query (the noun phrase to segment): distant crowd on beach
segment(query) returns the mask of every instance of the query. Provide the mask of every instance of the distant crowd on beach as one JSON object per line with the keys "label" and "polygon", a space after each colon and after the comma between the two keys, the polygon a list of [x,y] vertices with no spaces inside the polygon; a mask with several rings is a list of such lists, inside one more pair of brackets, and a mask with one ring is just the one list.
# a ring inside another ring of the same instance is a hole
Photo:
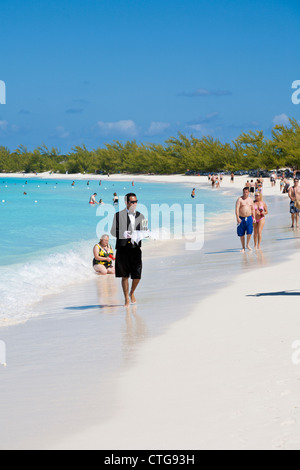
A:
{"label": "distant crowd on beach", "polygon": [[[262,235],[268,213],[268,207],[263,198],[263,191],[265,180],[262,176],[255,179],[248,179],[243,190],[243,195],[237,199],[235,212],[237,223],[237,233],[241,241],[242,247],[243,254],[247,250],[252,251],[250,244],[253,234],[254,242],[254,248],[257,250],[261,249]],[[278,173],[274,171],[270,175],[270,181],[271,187],[275,187],[278,181],[280,181],[279,189],[282,194],[287,194],[290,200],[290,213],[292,221],[291,228],[299,230],[300,202],[299,172],[293,171]],[[208,174],[208,180],[214,190],[220,188],[223,178],[223,174]],[[196,188],[192,189],[191,198],[196,199]],[[232,184],[236,180],[233,172],[230,176]],[[293,183],[290,182],[292,176]]]}
{"label": "distant crowd on beach", "polygon": [[[259,178],[256,182],[248,180],[243,190],[243,195],[238,198],[236,205],[237,233],[240,238],[242,246],[242,252],[245,253],[246,248],[251,252],[250,241],[254,233],[254,249],[261,249],[262,234],[268,212],[268,207],[263,198],[263,192],[264,178]],[[280,191],[284,194],[288,194],[290,201],[290,213],[292,221],[291,228],[299,230],[300,200],[300,193],[299,180],[296,173],[293,174],[295,184],[291,185],[288,179],[284,176],[279,176],[274,172],[270,178],[271,186],[275,188],[277,179],[280,179]]]}

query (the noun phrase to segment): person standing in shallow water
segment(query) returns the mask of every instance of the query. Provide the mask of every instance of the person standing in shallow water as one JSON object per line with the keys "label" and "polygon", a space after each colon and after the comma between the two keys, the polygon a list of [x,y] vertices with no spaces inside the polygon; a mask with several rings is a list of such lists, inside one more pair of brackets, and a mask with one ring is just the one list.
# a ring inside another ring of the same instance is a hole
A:
{"label": "person standing in shallow water", "polygon": [[254,241],[255,249],[261,249],[261,246],[262,234],[265,223],[265,217],[268,213],[268,209],[267,205],[263,200],[261,193],[256,193],[255,197],[253,214],[254,222]]}
{"label": "person standing in shallow water", "polygon": [[[125,196],[126,209],[117,213],[116,212],[111,230],[111,234],[116,238],[116,262],[115,266],[116,274],[116,278],[121,278],[123,291],[125,299],[125,307],[129,307],[131,303],[136,304],[135,292],[140,282],[142,275],[142,256],[141,243],[132,243],[131,238],[132,231],[142,231],[142,221],[144,220],[144,216],[137,211],[138,200],[134,193],[130,193]],[[131,290],[129,290],[129,280],[130,276],[132,280]]]}
{"label": "person standing in shallow water", "polygon": [[113,203],[114,205],[118,205],[119,201],[119,198],[116,192],[113,194]]}
{"label": "person standing in shallow water", "polygon": [[90,197],[89,204],[91,205],[95,205],[99,203],[96,201],[96,199],[97,193],[95,193]]}
{"label": "person standing in shallow water", "polygon": [[242,252],[245,253],[246,247],[245,237],[247,233],[247,250],[252,251],[250,243],[254,228],[253,227],[253,200],[249,196],[249,190],[246,186],[243,191],[243,196],[238,199],[236,205],[236,217],[238,226],[237,229],[237,233],[241,240],[242,248]]}

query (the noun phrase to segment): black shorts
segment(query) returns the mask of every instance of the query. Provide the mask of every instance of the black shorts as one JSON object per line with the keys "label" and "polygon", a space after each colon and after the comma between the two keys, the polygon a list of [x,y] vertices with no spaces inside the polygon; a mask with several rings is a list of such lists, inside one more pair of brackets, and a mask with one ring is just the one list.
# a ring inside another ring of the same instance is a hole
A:
{"label": "black shorts", "polygon": [[115,268],[117,278],[126,278],[137,279],[141,279],[142,273],[142,252],[139,247],[133,248],[131,246],[127,248],[121,248],[117,250]]}

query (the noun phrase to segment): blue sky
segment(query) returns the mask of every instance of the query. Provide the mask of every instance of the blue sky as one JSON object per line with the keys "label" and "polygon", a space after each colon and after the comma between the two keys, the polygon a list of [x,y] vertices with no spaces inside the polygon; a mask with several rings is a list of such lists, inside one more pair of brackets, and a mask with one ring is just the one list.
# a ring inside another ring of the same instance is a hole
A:
{"label": "blue sky", "polygon": [[211,135],[229,143],[242,132],[259,129],[269,135],[274,123],[286,123],[289,116],[300,120],[300,106],[292,104],[292,83],[300,78],[299,58],[300,30],[300,1],[289,1],[183,0],[50,0],[0,0],[1,34],[1,52],[0,79],[6,83],[6,105],[0,104],[0,144],[13,150],[21,144],[33,149],[43,144],[56,147],[66,154],[74,146],[84,144],[90,149],[103,146],[106,141],[135,139],[139,142],[162,142],[180,132],[200,138],[204,135]]}

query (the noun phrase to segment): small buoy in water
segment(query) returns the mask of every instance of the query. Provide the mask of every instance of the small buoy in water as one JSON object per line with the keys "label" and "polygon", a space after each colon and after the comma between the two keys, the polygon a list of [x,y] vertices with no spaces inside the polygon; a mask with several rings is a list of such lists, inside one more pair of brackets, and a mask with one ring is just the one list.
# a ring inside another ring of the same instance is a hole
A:
{"label": "small buoy in water", "polygon": [[2,200],[2,203],[5,203],[5,200]]}
{"label": "small buoy in water", "polygon": [[38,203],[37,199],[35,202],[36,203]]}

